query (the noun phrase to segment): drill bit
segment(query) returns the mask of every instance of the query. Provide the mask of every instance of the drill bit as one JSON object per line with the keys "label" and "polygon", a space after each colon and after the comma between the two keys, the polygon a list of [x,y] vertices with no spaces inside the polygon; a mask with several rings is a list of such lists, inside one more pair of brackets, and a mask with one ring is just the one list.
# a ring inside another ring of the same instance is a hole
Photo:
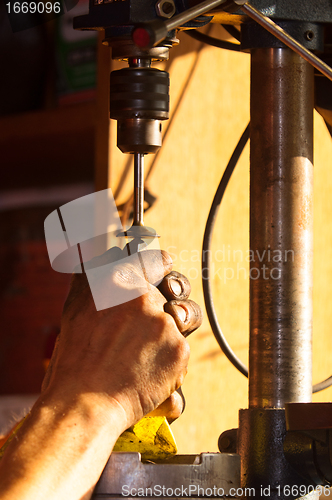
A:
{"label": "drill bit", "polygon": [[[141,227],[144,226],[143,218],[144,216],[144,154],[136,152],[134,154],[134,191],[133,214],[133,221],[132,228],[137,226]],[[136,235],[132,241],[127,244],[129,255],[139,252],[140,245],[144,243],[140,236],[141,235]]]}
{"label": "drill bit", "polygon": [[129,255],[139,252],[141,244],[147,245],[143,239],[152,239],[159,237],[154,230],[145,226],[143,221],[144,213],[144,153],[134,152],[134,190],[133,213],[133,222],[131,227],[126,231],[118,233],[118,237],[134,238],[126,245]]}
{"label": "drill bit", "polygon": [[138,153],[134,153],[134,195],[133,226],[144,226],[143,218],[144,210],[144,154]]}

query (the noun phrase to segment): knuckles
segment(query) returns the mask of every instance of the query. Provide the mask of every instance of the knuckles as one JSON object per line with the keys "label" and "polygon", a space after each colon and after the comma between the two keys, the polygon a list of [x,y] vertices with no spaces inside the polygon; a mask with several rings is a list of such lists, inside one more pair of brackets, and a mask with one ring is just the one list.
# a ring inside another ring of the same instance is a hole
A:
{"label": "knuckles", "polygon": [[187,365],[190,354],[190,347],[188,343],[182,335],[180,339],[179,338],[179,343],[177,349],[177,353],[178,359],[183,361],[187,367]]}
{"label": "knuckles", "polygon": [[190,354],[190,348],[188,343],[182,335],[177,331],[172,343],[172,360],[175,366],[177,366],[180,372],[180,373],[187,368],[188,363]]}
{"label": "knuckles", "polygon": [[139,287],[146,286],[146,283],[138,271],[137,266],[130,262],[125,263],[116,265],[109,278],[115,286],[135,288]]}

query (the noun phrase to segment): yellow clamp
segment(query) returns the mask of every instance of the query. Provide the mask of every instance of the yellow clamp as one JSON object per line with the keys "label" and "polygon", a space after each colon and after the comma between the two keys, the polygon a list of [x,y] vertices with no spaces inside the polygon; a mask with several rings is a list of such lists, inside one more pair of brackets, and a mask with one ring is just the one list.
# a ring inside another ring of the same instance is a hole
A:
{"label": "yellow clamp", "polygon": [[[166,418],[162,416],[147,416],[121,434],[114,447],[113,451],[139,452],[144,460],[159,460],[167,458],[177,453],[177,448],[173,434]],[[0,460],[6,449],[23,423],[25,419],[22,419],[13,430],[3,445],[0,450]]]}
{"label": "yellow clamp", "polygon": [[152,460],[152,461],[164,459],[177,454],[177,448],[174,437],[166,417],[160,416],[146,416],[123,433],[118,439],[114,447],[113,451],[139,452],[144,460]]}

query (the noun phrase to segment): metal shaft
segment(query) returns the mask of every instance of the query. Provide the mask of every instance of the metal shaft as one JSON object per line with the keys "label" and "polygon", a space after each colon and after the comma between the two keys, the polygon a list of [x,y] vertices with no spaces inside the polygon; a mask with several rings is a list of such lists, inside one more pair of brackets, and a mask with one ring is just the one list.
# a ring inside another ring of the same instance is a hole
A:
{"label": "metal shaft", "polygon": [[205,0],[179,14],[164,22],[167,31],[170,31],[184,24],[201,15],[202,15],[226,2],[226,0]]}
{"label": "metal shaft", "polygon": [[143,220],[144,208],[144,155],[139,153],[134,153],[134,205],[133,226],[143,226],[144,224]]}
{"label": "metal shaft", "polygon": [[312,327],[313,179],[313,68],[298,55],[288,48],[264,48],[252,50],[251,86],[250,244],[251,252],[250,279],[250,344],[249,367],[249,408],[283,408],[286,402],[310,402],[312,389],[312,356],[311,349]]}

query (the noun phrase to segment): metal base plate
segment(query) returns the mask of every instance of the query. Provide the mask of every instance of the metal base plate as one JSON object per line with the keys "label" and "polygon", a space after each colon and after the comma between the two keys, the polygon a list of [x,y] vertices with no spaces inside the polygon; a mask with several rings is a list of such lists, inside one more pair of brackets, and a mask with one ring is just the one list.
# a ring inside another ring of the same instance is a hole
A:
{"label": "metal base plate", "polygon": [[199,455],[177,455],[162,463],[142,462],[139,453],[113,452],[94,491],[93,500],[121,497],[133,498],[140,497],[174,497],[178,498],[210,496],[220,497],[228,495],[240,487],[240,456],[235,454],[213,453],[203,453]]}

